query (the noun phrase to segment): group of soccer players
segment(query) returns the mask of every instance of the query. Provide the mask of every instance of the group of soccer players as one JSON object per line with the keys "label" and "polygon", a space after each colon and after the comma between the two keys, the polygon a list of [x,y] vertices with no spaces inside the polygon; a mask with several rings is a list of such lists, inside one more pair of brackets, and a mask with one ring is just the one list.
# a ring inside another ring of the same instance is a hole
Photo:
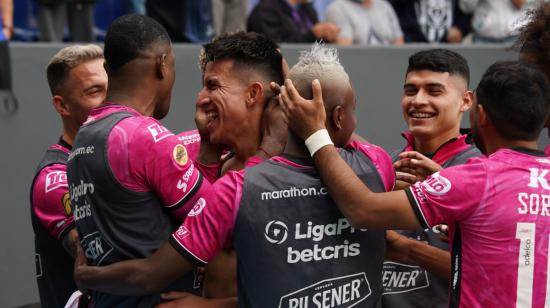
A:
{"label": "group of soccer players", "polygon": [[[64,132],[58,143],[49,148],[37,170],[30,192],[40,294],[43,307],[62,307],[76,288],[73,280],[71,255],[76,258],[74,274],[79,289],[86,292],[75,301],[82,307],[151,307],[162,302],[161,307],[426,307],[460,306],[465,307],[550,307],[549,258],[550,199],[548,178],[550,160],[535,144],[550,110],[550,85],[542,72],[532,65],[518,61],[496,63],[488,68],[474,92],[470,90],[467,60],[455,52],[439,48],[423,51],[410,56],[403,88],[402,109],[409,131],[403,134],[407,146],[392,155],[356,135],[355,96],[352,83],[338,59],[336,50],[319,44],[302,53],[297,64],[289,70],[276,44],[262,35],[247,33],[226,34],[205,45],[199,58],[204,80],[196,101],[196,131],[174,134],[157,121],[168,113],[175,76],[174,56],[167,32],[156,21],[141,15],[126,15],[114,21],[107,32],[103,56],[98,46],[70,46],[58,52],[46,69],[55,109],[63,119]],[[533,26],[524,36],[523,58],[538,65],[542,47]],[[471,132],[461,131],[460,124],[463,113],[470,109]]]}

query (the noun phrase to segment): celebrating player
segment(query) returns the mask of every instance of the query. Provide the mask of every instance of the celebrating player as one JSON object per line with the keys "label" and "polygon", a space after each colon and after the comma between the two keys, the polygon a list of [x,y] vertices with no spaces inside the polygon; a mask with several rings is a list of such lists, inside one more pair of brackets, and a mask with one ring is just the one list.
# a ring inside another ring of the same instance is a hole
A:
{"label": "celebrating player", "polygon": [[324,182],[338,206],[355,227],[410,229],[429,228],[441,223],[447,223],[450,229],[453,275],[450,301],[452,306],[473,307],[533,306],[537,307],[548,306],[550,302],[547,290],[548,240],[550,225],[548,205],[550,186],[547,179],[550,162],[537,147],[536,141],[543,126],[550,107],[550,86],[542,73],[532,66],[517,62],[501,62],[492,65],[484,74],[475,92],[470,120],[476,145],[488,158],[472,158],[467,164],[444,169],[405,190],[386,193],[374,193],[356,177],[331,143],[324,129],[325,114],[322,105],[322,92],[318,82],[313,83],[314,99],[309,101],[301,98],[289,79],[281,89],[282,105],[293,131],[304,138]]}
{"label": "celebrating player", "polygon": [[[452,51],[443,49],[433,49],[416,53],[410,57],[404,84],[402,103],[403,115],[410,131],[403,134],[408,144],[401,153],[397,153],[394,157],[398,183],[412,184],[443,168],[465,163],[468,158],[480,156],[479,150],[469,143],[470,136],[460,132],[460,125],[463,113],[471,107],[473,93],[468,90],[469,76],[469,68],[466,60],[460,55]],[[435,247],[430,252],[417,255],[406,255],[395,258],[391,261],[385,262],[383,307],[439,307],[447,305],[450,274],[450,259],[448,244],[440,240],[438,233],[430,230],[399,231],[410,240],[391,236],[391,241],[399,241],[399,245],[419,245],[412,240],[425,242]],[[425,269],[410,264],[422,265]],[[410,279],[400,279],[400,277],[410,277]]]}
{"label": "celebrating player", "polygon": [[[169,37],[163,27],[151,18],[140,15],[126,15],[115,20],[110,26],[105,39],[105,67],[110,78],[106,104],[93,110],[77,134],[72,152],[68,159],[68,177],[70,196],[81,245],[90,263],[101,266],[128,259],[146,257],[158,249],[183,220],[195,205],[200,204],[199,193],[209,188],[209,183],[205,181],[189,157],[186,148],[179,139],[156,120],[164,117],[169,109],[171,92],[175,77],[175,61]],[[159,294],[145,297],[121,297],[106,293],[94,292],[91,297],[97,307],[149,307],[159,302]],[[191,274],[185,282],[179,282],[176,287],[194,291],[197,282]]]}
{"label": "celebrating player", "polygon": [[[193,213],[158,252],[148,258],[117,263],[106,267],[92,267],[81,264],[75,273],[82,285],[93,289],[110,290],[126,294],[139,294],[155,292],[196,265],[204,265],[224,247],[234,245],[238,255],[239,302],[244,307],[304,306],[338,301],[350,305],[359,304],[375,308],[381,300],[381,275],[385,241],[383,231],[361,230],[353,228],[334,205],[312,165],[306,149],[294,135],[290,135],[283,155],[246,170],[229,173],[214,184],[215,196],[206,200],[205,206]],[[335,50],[317,46],[302,55],[299,62],[289,73],[289,77],[303,87],[303,95],[311,95],[310,82],[317,77],[325,86],[326,105],[321,107],[330,115],[326,124],[335,143],[346,147],[338,152],[364,182],[377,191],[387,191],[393,189],[394,177],[390,157],[381,149],[371,144],[349,141],[356,124],[354,93],[347,75],[337,59]]]}
{"label": "celebrating player", "polygon": [[74,224],[67,182],[66,165],[68,156],[78,129],[85,120],[90,110],[98,106],[104,101],[107,87],[107,75],[103,67],[103,52],[100,47],[93,45],[75,45],[61,49],[51,60],[46,70],[54,108],[60,114],[63,125],[63,134],[57,143],[49,147],[38,167],[31,187],[31,216],[35,237],[37,279],[42,307],[60,307],[64,305],[72,292],[77,289],[73,277],[73,260],[71,256],[75,256],[78,237]]}

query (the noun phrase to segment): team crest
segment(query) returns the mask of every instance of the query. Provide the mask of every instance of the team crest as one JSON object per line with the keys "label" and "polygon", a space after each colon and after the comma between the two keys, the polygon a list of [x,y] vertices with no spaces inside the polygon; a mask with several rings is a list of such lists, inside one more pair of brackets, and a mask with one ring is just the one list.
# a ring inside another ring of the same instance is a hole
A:
{"label": "team crest", "polygon": [[72,214],[71,204],[70,200],[70,196],[69,192],[67,192],[63,195],[62,200],[62,204],[64,211],[67,216],[71,216]]}
{"label": "team crest", "polygon": [[186,150],[184,146],[180,144],[179,144],[175,146],[173,150],[173,157],[177,164],[182,165],[180,166],[185,166],[188,161],[188,155]]}

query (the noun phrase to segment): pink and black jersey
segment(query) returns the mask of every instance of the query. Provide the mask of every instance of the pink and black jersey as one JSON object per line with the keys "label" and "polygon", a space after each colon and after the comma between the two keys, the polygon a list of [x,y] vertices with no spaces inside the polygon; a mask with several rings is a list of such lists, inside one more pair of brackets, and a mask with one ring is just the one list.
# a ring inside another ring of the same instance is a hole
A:
{"label": "pink and black jersey", "polygon": [[[238,256],[238,295],[240,307],[373,307],[380,305],[382,287],[381,282],[382,265],[385,246],[385,231],[360,230],[353,228],[328,195],[311,161],[291,156],[273,158],[254,167],[237,172],[230,172],[213,185],[214,194],[199,201],[183,224],[172,236],[170,242],[181,254],[198,265],[204,265],[223,248],[234,247]],[[380,192],[392,189],[395,179],[390,157],[380,148],[367,144],[352,143],[349,148],[340,151],[343,158],[370,188]]]}
{"label": "pink and black jersey", "polygon": [[406,192],[419,221],[426,228],[442,223],[449,224],[453,274],[451,283],[450,306],[455,307],[550,307],[550,278],[547,274],[549,265],[548,252],[550,241],[550,187],[549,183],[550,161],[542,152],[522,149],[502,149],[486,158],[474,158],[464,165],[444,169],[425,180],[410,187]]}
{"label": "pink and black jersey", "polygon": [[58,143],[49,147],[37,168],[31,187],[31,219],[34,232],[36,271],[37,282],[42,307],[61,307],[65,304],[72,293],[77,289],[73,277],[73,259],[65,250],[62,244],[63,239],[74,226],[67,183],[66,164],[70,149],[69,145],[61,139]]}
{"label": "pink and black jersey", "polygon": [[[87,121],[80,129],[75,139],[73,150],[68,159],[68,177],[71,201],[74,207],[75,222],[81,239],[81,244],[90,264],[103,265],[124,260],[149,256],[160,247],[183,220],[198,199],[199,191],[208,189],[209,185],[194,165],[183,143],[156,120],[141,115],[131,108],[118,105],[109,104],[91,111]],[[159,301],[158,295],[142,297],[121,297],[94,291],[93,300],[97,306],[136,307],[150,307]]]}
{"label": "pink and black jersey", "polygon": [[189,131],[183,132],[177,135],[179,140],[181,141],[186,148],[189,156],[193,161],[195,165],[206,180],[211,183],[215,182],[219,176],[220,168],[220,163],[210,165],[206,165],[196,160],[200,151],[201,142],[201,138],[197,129]]}
{"label": "pink and black jersey", "polygon": [[[383,300],[383,308],[444,307],[448,305],[448,293],[449,285],[448,280],[443,280],[417,265],[402,262],[384,261],[383,282],[384,287]],[[425,153],[435,162],[444,168],[462,164],[472,157],[479,157],[481,154],[479,150],[469,142],[470,135],[464,134],[446,142],[433,153]],[[432,246],[449,251],[448,244],[440,240],[436,230],[427,229],[425,230],[400,230],[399,233],[413,239],[427,243]],[[403,151],[414,151],[414,137],[409,131],[402,135],[408,141]],[[393,158],[394,162],[399,159],[397,152]]]}

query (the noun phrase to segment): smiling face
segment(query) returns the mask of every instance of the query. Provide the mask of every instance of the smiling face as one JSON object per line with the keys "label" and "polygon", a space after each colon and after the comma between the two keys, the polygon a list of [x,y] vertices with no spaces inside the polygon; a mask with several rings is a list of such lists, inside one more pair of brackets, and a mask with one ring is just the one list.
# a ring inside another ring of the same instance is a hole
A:
{"label": "smiling face", "polygon": [[210,135],[210,142],[216,144],[233,145],[235,141],[240,136],[242,131],[247,129],[247,125],[249,118],[246,102],[248,91],[248,84],[238,75],[238,70],[234,69],[234,60],[219,60],[221,61],[210,62],[206,65],[203,77],[203,87],[198,94],[197,101],[197,107],[203,109],[208,118],[207,129]]}
{"label": "smiling face", "polygon": [[406,77],[402,101],[402,109],[404,117],[409,129],[415,138],[427,139],[438,138],[442,138],[448,140],[454,137],[459,133],[460,123],[462,113],[468,109],[470,105],[463,99],[467,90],[467,85],[464,79],[456,75],[451,75],[447,72],[443,73],[426,70],[410,71]]}
{"label": "smiling face", "polygon": [[103,66],[104,61],[102,58],[85,62],[75,67],[70,70],[62,93],[63,100],[67,105],[70,112],[70,117],[75,124],[79,126],[85,121],[90,110],[100,105],[105,100],[107,85],[107,75]]}

